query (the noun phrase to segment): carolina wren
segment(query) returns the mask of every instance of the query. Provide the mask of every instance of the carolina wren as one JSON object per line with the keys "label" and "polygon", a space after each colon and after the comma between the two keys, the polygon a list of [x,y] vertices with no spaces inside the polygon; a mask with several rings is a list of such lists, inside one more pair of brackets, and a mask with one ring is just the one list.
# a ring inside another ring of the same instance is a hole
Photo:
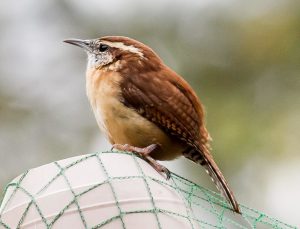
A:
{"label": "carolina wren", "polygon": [[145,159],[159,172],[164,172],[169,176],[169,171],[155,160],[171,160],[181,155],[204,167],[218,188],[232,206],[235,212],[241,213],[239,206],[223,175],[211,155],[209,146],[210,136],[205,127],[203,107],[192,88],[185,80],[164,64],[158,55],[149,47],[135,40],[120,36],[108,36],[90,40],[70,39],[64,41],[82,48],[88,53],[88,61],[86,75],[86,86],[87,94],[99,126],[116,149],[135,152]]}

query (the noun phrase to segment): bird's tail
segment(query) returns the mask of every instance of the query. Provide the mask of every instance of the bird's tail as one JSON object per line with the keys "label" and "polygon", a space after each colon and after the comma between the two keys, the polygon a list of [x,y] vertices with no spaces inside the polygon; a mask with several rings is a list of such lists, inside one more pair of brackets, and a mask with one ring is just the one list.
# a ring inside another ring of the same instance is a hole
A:
{"label": "bird's tail", "polygon": [[241,213],[238,202],[236,200],[225,178],[217,165],[214,161],[208,149],[205,146],[201,149],[195,149],[195,148],[188,150],[190,151],[185,151],[184,156],[198,164],[202,165],[211,178],[215,184],[217,188],[226,199],[232,206],[233,210],[237,213],[241,214]]}

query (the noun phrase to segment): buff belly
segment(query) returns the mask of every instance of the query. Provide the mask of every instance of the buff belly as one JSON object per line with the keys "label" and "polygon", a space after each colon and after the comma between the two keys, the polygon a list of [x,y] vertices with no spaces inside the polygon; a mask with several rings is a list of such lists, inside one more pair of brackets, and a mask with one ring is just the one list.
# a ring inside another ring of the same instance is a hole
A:
{"label": "buff belly", "polygon": [[179,156],[183,150],[183,146],[173,140],[156,125],[140,115],[137,112],[120,102],[120,96],[121,96],[119,84],[121,77],[116,73],[96,74],[98,72],[87,73],[87,93],[95,115],[98,124],[100,128],[105,134],[112,144],[127,144],[138,147],[145,147],[151,144],[158,144],[161,146],[159,150],[153,152],[152,157],[159,160],[170,160]]}

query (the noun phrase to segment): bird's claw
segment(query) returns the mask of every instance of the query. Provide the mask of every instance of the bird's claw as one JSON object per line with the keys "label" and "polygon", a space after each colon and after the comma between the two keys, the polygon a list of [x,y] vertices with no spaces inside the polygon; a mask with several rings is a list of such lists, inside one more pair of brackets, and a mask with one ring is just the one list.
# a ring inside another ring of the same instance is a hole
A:
{"label": "bird's claw", "polygon": [[165,167],[164,166],[160,173],[164,173],[166,177],[166,180],[169,180],[171,176],[171,172]]}
{"label": "bird's claw", "polygon": [[150,156],[151,152],[152,152],[158,148],[161,147],[157,144],[152,144],[144,148],[135,147],[127,144],[121,145],[123,144],[114,144],[111,149],[111,150],[115,149],[123,151],[128,151],[136,154],[149,163],[157,172],[161,174],[165,174],[167,180],[170,179],[171,175],[170,171],[167,168],[160,164],[154,159]]}

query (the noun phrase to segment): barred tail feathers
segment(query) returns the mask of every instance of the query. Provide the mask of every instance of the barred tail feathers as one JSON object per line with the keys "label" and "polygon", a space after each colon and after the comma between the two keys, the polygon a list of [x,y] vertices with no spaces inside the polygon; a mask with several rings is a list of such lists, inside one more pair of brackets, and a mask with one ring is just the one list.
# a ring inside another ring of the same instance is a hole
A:
{"label": "barred tail feathers", "polygon": [[190,149],[183,152],[183,155],[194,162],[203,166],[215,184],[217,188],[226,199],[232,206],[233,210],[237,213],[241,214],[241,213],[238,202],[236,200],[225,178],[217,165],[210,154],[208,149],[204,146],[203,149],[199,149],[199,147]]}
{"label": "barred tail feathers", "polygon": [[232,206],[234,211],[237,213],[241,214],[241,213],[238,202],[236,200],[228,184],[223,175],[219,169],[214,161],[206,160],[207,162],[204,166],[209,175],[215,184],[217,188]]}

